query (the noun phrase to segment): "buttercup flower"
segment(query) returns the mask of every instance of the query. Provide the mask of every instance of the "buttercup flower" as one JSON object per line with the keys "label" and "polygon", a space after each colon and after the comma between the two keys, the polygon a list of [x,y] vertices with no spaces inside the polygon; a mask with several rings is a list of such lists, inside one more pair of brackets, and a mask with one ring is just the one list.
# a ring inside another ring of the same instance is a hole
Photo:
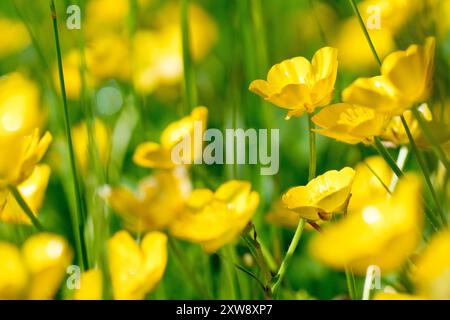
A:
{"label": "buttercup flower", "polygon": [[101,300],[102,296],[102,274],[100,270],[96,269],[92,269],[81,274],[80,281],[80,287],[75,292],[73,298],[75,300]]}
{"label": "buttercup flower", "polygon": [[[297,212],[287,209],[283,203],[281,199],[276,202],[273,206],[271,210],[265,217],[267,222],[270,224],[287,228],[294,229],[298,226],[299,221],[301,217]],[[314,228],[309,224],[305,224],[305,230],[314,230]],[[321,225],[323,221],[321,220],[316,222],[317,225]]]}
{"label": "buttercup flower", "polygon": [[32,173],[36,165],[43,157],[52,139],[52,135],[47,131],[41,139],[40,137],[38,128],[32,134],[25,136],[17,134],[0,135],[0,150],[8,150],[8,155],[2,156],[0,159],[0,188],[4,187],[8,184],[19,184],[28,178]]}
{"label": "buttercup flower", "polygon": [[57,235],[46,233],[40,233],[32,236],[25,241],[21,251],[16,247],[7,243],[0,243],[0,299],[36,299],[40,300],[53,298],[57,291],[61,282],[66,274],[66,267],[70,264],[72,257],[72,253],[65,239]]}
{"label": "buttercup flower", "polygon": [[289,110],[287,116],[288,118],[292,116],[299,116],[306,112],[311,113],[318,107],[322,107],[328,105],[332,98],[337,72],[337,49],[329,47],[324,47],[316,52],[311,63],[304,57],[296,57],[282,62],[273,66],[268,73],[267,80],[255,80],[250,85],[250,90],[276,105],[282,108]]}
{"label": "buttercup flower", "polygon": [[314,129],[314,131],[328,137],[350,144],[356,144],[362,142],[366,144],[370,144],[374,142],[374,137],[380,135],[386,125],[387,119],[386,115],[377,112],[372,109],[366,107],[353,105],[346,103],[340,103],[326,107],[313,117],[312,121],[322,129]]}
{"label": "buttercup flower", "polygon": [[30,42],[30,38],[25,26],[21,22],[13,20],[6,18],[0,18],[0,58],[2,58],[22,50],[28,46]]}
{"label": "buttercup flower", "polygon": [[0,136],[11,134],[28,134],[33,130],[41,126],[44,119],[41,108],[39,88],[36,84],[20,73],[10,73],[0,78]]}
{"label": "buttercup flower", "polygon": [[418,293],[431,299],[448,300],[450,299],[450,289],[449,285],[450,277],[450,257],[448,253],[450,252],[450,231],[446,230],[434,236],[418,259],[413,270],[411,277],[416,286]]}
{"label": "buttercup flower", "polygon": [[[75,154],[80,168],[83,172],[87,172],[90,160],[89,153],[89,140],[87,122],[82,122],[76,126],[72,129],[74,149]],[[94,141],[100,161],[104,165],[106,164],[109,157],[110,140],[110,136],[107,128],[103,122],[99,119],[95,119],[93,127],[94,133]]]}
{"label": "buttercup flower", "polygon": [[174,220],[181,211],[191,191],[191,185],[186,171],[184,167],[179,167],[172,170],[157,171],[151,176],[142,180],[139,184],[138,189],[136,194],[123,187],[112,188],[107,195],[107,199],[112,208],[123,217],[128,228],[133,231],[139,232],[151,230],[159,230],[164,228]]}
{"label": "buttercup flower", "polygon": [[347,167],[339,171],[332,170],[312,180],[305,186],[300,186],[292,188],[282,196],[282,200],[287,209],[297,212],[300,216],[309,221],[326,220],[330,220],[332,214],[345,210],[350,196],[350,192],[355,173],[352,168]]}
{"label": "buttercup flower", "polygon": [[376,293],[373,299],[374,300],[424,300],[424,298],[419,296],[402,293],[392,292],[379,292],[377,293]]}
{"label": "buttercup flower", "polygon": [[[18,187],[18,189],[28,206],[36,216],[42,205],[51,170],[49,166],[44,164],[41,164],[36,166],[33,172],[28,179],[21,183]],[[0,221],[12,223],[20,223],[31,224],[29,217],[25,214],[13,196],[9,192],[4,199],[4,206],[1,205],[2,202],[0,198]]]}
{"label": "buttercup flower", "polygon": [[360,275],[364,275],[369,265],[376,265],[380,267],[382,274],[398,269],[415,249],[420,239],[423,220],[420,196],[420,179],[413,175],[407,175],[400,180],[392,197],[374,204],[369,204],[357,213],[353,213],[342,220],[324,229],[323,233],[312,241],[310,249],[315,257],[329,266],[339,269],[343,269],[347,266],[352,268],[354,272]]}
{"label": "buttercup flower", "polygon": [[170,232],[176,237],[196,243],[200,244],[205,252],[211,253],[216,251],[223,246],[235,240],[249,222],[256,210],[259,203],[259,196],[257,192],[251,190],[251,185],[247,182],[233,180],[223,184],[214,192],[207,189],[198,189],[193,191],[187,202],[185,211],[180,216],[170,227]]}
{"label": "buttercup flower", "polygon": [[164,273],[167,262],[167,236],[159,232],[151,232],[144,236],[140,245],[125,231],[119,231],[108,241],[108,250],[110,269],[114,298],[120,300],[127,299],[143,299],[147,293],[151,291],[161,279]]}
{"label": "buttercup flower", "polygon": [[347,88],[343,92],[343,98],[345,102],[356,104],[372,108],[379,112],[386,113],[390,115],[400,115],[418,103],[422,103],[428,98],[431,87],[431,80],[434,69],[435,39],[432,37],[428,38],[423,46],[412,45],[405,51],[397,51],[390,54],[384,59],[381,70],[381,76],[377,76],[372,78],[359,78]]}
{"label": "buttercup flower", "polygon": [[384,200],[388,196],[388,192],[386,188],[388,188],[391,182],[393,175],[392,171],[384,159],[380,156],[373,156],[365,159],[355,167],[355,176],[352,187],[351,193],[352,195],[349,202],[348,209],[348,214],[358,213],[366,206],[371,203],[377,203]]}
{"label": "buttercup flower", "polygon": [[177,145],[183,141],[189,142],[187,146],[190,150],[190,154],[177,154],[183,162],[195,162],[195,160],[201,158],[203,154],[202,144],[203,142],[203,135],[206,128],[208,109],[204,107],[198,107],[191,111],[190,115],[170,124],[162,133],[160,138],[161,144],[153,142],[147,142],[140,145],[136,148],[133,159],[136,164],[143,167],[149,168],[172,169],[178,164],[172,160],[172,149]]}

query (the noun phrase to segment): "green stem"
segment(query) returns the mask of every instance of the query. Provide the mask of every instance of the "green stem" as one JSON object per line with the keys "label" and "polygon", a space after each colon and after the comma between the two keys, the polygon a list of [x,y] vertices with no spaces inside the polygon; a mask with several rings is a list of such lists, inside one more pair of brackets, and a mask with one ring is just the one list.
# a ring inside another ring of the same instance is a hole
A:
{"label": "green stem", "polygon": [[313,132],[314,127],[314,123],[312,121],[312,115],[308,113],[308,120],[309,142],[309,176],[308,180],[310,181],[315,178],[316,174],[316,164],[317,160],[316,149],[316,136],[314,130]]}
{"label": "green stem", "polygon": [[287,268],[291,261],[294,253],[298,245],[300,239],[302,235],[305,224],[305,219],[300,219],[293,238],[292,239],[287,252],[276,275],[273,279],[273,283],[271,287],[272,295],[275,299],[277,297],[279,288],[286,273]]}
{"label": "green stem", "polygon": [[[225,261],[224,260],[222,265],[223,265],[229,288],[229,295],[225,298],[232,300],[236,300],[237,298],[236,291],[237,293],[236,282],[236,275],[234,267],[235,263],[233,257],[233,249],[232,245],[227,245],[222,248],[222,252],[224,257],[227,261]],[[231,263],[227,263],[228,260]]]}
{"label": "green stem", "polygon": [[41,231],[45,231],[45,229],[38,220],[28,205],[20,192],[16,186],[12,185],[8,185],[8,188],[11,193],[21,208],[31,221],[34,226],[35,226],[37,230]]}
{"label": "green stem", "polygon": [[193,64],[190,47],[189,22],[189,0],[181,0],[181,18],[182,40],[183,65],[184,69],[184,79],[185,103],[186,113],[189,113],[197,104],[197,94],[195,80],[195,70]]}
{"label": "green stem", "polygon": [[428,124],[423,117],[423,115],[415,108],[410,109],[417,120],[419,124],[421,129],[429,143],[433,146],[433,148],[441,161],[448,172],[450,171],[450,164],[441,146],[437,141],[430,129]]}
{"label": "green stem", "polygon": [[414,139],[408,126],[406,120],[403,115],[400,117],[403,125],[408,137],[412,151],[415,155],[421,169],[426,182],[437,210],[442,223],[446,226],[447,224],[446,218],[444,214],[438,198],[430,179],[431,174],[425,161],[425,160],[420,153],[415,143]]}
{"label": "green stem", "polygon": [[57,17],[54,2],[54,0],[50,0],[51,18],[52,18],[55,41],[58,65],[58,71],[63,103],[64,115],[64,120],[66,136],[70,160],[71,173],[73,181],[76,207],[76,212],[71,219],[73,219],[74,235],[76,243],[77,252],[81,269],[85,270],[86,255],[84,251],[83,238],[83,228],[81,222],[84,216],[83,211],[82,199],[79,179],[77,173],[70,122],[70,116],[68,108],[64,76],[60,43],[58,29]]}
{"label": "green stem", "polygon": [[399,176],[399,178],[403,176],[403,174],[402,170],[398,167],[396,162],[392,157],[388,151],[384,146],[381,141],[378,137],[375,137],[374,143],[374,147],[377,151],[384,159],[393,171],[398,178]]}
{"label": "green stem", "polygon": [[356,298],[356,289],[354,275],[352,269],[348,267],[345,267],[345,272],[346,276],[347,286],[349,294],[351,300],[355,300]]}

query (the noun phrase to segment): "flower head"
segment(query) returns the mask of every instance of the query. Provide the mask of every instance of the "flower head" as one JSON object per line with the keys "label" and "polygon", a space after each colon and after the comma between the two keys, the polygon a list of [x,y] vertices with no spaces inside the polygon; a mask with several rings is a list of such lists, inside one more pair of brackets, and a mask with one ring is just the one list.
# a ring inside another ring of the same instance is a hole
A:
{"label": "flower head", "polygon": [[318,107],[322,107],[328,105],[332,98],[337,72],[337,50],[330,47],[324,47],[316,52],[311,63],[304,57],[296,57],[282,62],[273,66],[268,73],[267,80],[255,80],[250,85],[250,90],[276,105],[289,111],[287,116],[299,116],[305,112],[311,113]]}
{"label": "flower head", "polygon": [[257,192],[251,190],[251,186],[248,182],[232,180],[222,185],[214,192],[208,189],[198,189],[193,191],[187,202],[185,210],[175,222],[170,226],[170,232],[176,237],[201,244],[205,252],[214,252],[226,244],[235,240],[248,223],[255,212],[259,203],[259,196]]}
{"label": "flower head", "polygon": [[30,42],[30,38],[27,30],[24,24],[18,21],[13,20],[6,18],[0,18],[0,58],[2,58],[22,50],[28,46]]}
{"label": "flower head", "polygon": [[373,143],[374,137],[380,135],[386,125],[387,119],[386,115],[377,112],[372,109],[366,107],[348,104],[349,103],[341,103],[328,106],[323,109],[316,115],[311,120],[321,128],[314,131],[328,137],[350,144],[356,144],[362,142],[366,144]]}
{"label": "flower head", "polygon": [[74,300],[101,300],[102,296],[102,272],[98,269],[92,269],[82,273],[80,279],[80,287],[75,292],[73,296]]}
{"label": "flower head", "polygon": [[140,245],[125,231],[119,231],[108,241],[108,252],[111,278],[113,288],[114,298],[120,300],[136,299],[141,299],[154,288],[161,279],[164,273],[167,262],[167,236],[159,232],[152,232],[145,235]]}
{"label": "flower head", "polygon": [[335,224],[325,228],[323,234],[313,239],[310,249],[314,256],[329,266],[339,269],[343,269],[347,266],[352,268],[356,274],[364,275],[369,265],[378,265],[383,273],[393,271],[400,267],[416,247],[419,241],[423,220],[420,197],[420,178],[410,175],[401,179],[393,196],[380,201],[375,204],[369,204],[356,213],[351,214]]}
{"label": "flower head", "polygon": [[312,180],[305,186],[300,186],[292,188],[282,196],[282,200],[287,209],[297,212],[302,217],[307,220],[313,221],[322,220],[330,220],[333,213],[345,211],[349,200],[351,187],[355,173],[352,168],[347,167],[339,171],[332,170]]}

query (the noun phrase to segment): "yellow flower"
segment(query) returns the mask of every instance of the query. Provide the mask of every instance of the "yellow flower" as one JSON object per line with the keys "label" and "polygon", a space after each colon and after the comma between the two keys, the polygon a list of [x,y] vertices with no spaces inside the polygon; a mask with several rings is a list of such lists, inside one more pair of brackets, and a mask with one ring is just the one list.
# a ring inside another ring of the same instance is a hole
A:
{"label": "yellow flower", "polygon": [[349,103],[339,103],[326,107],[313,117],[312,121],[322,129],[314,129],[314,131],[328,137],[350,144],[356,144],[362,142],[366,144],[370,144],[374,142],[374,137],[381,134],[386,124],[387,119],[386,115],[377,112],[372,109],[366,107],[348,104]]}
{"label": "yellow flower", "polygon": [[174,223],[170,226],[170,232],[176,237],[192,242],[200,244],[205,252],[211,253],[216,251],[223,246],[235,240],[239,235],[248,223],[257,209],[259,202],[259,196],[257,192],[251,190],[251,185],[247,182],[233,180],[223,184],[214,192],[207,189],[198,189],[193,191],[187,202],[186,209]]}
{"label": "yellow flower", "polygon": [[424,102],[428,98],[431,87],[431,80],[434,70],[435,39],[431,37],[426,39],[425,45],[421,46],[417,45],[412,45],[405,51],[396,51],[387,56],[384,60],[381,69],[381,76],[377,76],[372,78],[359,78],[347,88],[343,91],[343,98],[345,102],[356,104],[372,108],[379,112],[386,113],[390,115],[400,115],[418,103]]}
{"label": "yellow flower", "polygon": [[[18,189],[31,210],[36,216],[42,205],[51,170],[49,166],[44,164],[41,164],[36,166],[30,177],[19,185]],[[10,193],[9,192],[5,199],[6,203],[2,208],[1,203],[0,199],[0,221],[12,223],[20,223],[31,224],[30,220]]]}
{"label": "yellow flower", "polygon": [[292,188],[282,196],[282,200],[287,209],[297,212],[303,218],[311,221],[324,220],[331,220],[331,214],[346,210],[355,173],[352,168],[347,167],[339,171],[332,170],[312,180],[305,186],[299,186]]}
{"label": "yellow flower", "polygon": [[181,167],[172,170],[156,171],[154,175],[144,179],[139,183],[138,190],[136,194],[123,187],[112,188],[107,195],[107,199],[112,208],[124,218],[127,228],[133,231],[138,232],[163,229],[175,219],[183,208],[185,202],[191,190],[191,185],[185,168]]}
{"label": "yellow flower", "polygon": [[11,244],[3,242],[0,242],[0,300],[11,299],[20,299],[23,295],[27,285],[28,277],[28,272],[22,260],[21,254],[18,248]]}
{"label": "yellow flower", "polygon": [[33,172],[36,165],[43,157],[52,139],[52,135],[47,131],[41,139],[37,128],[32,134],[25,136],[16,134],[0,135],[0,150],[7,150],[8,156],[0,157],[0,188],[4,187],[8,184],[18,185],[29,177]]}
{"label": "yellow flower", "polygon": [[296,57],[282,62],[273,66],[268,73],[267,80],[255,80],[250,85],[250,90],[276,105],[282,108],[289,110],[287,116],[288,118],[292,116],[299,116],[306,112],[311,113],[318,107],[322,107],[328,105],[332,98],[337,72],[337,49],[329,47],[324,47],[316,52],[311,63],[305,57]]}
{"label": "yellow flower", "polygon": [[368,204],[357,213],[353,213],[335,224],[325,228],[323,233],[312,241],[310,249],[315,258],[336,269],[343,269],[347,266],[352,268],[358,275],[364,275],[371,264],[379,267],[383,273],[391,272],[399,268],[415,249],[420,239],[423,222],[420,191],[420,180],[417,176],[411,175],[400,179],[393,196],[375,204]]}
{"label": "yellow flower", "polygon": [[19,73],[11,73],[0,78],[0,136],[14,133],[19,134],[28,134],[33,130],[41,126],[44,119],[41,108],[39,88],[35,83],[28,79],[23,75]]}
{"label": "yellow flower", "polygon": [[80,281],[80,288],[75,290],[74,296],[74,300],[102,300],[102,274],[100,270],[96,269],[92,269],[81,274]]}
{"label": "yellow flower", "polygon": [[377,293],[376,293],[373,299],[374,300],[424,300],[424,297],[413,295],[401,293],[393,292],[379,292]]}
{"label": "yellow flower", "polygon": [[27,295],[28,299],[49,299],[53,298],[66,274],[66,269],[72,260],[72,252],[66,240],[60,236],[48,233],[40,233],[29,238],[24,244],[22,249],[24,262],[30,274],[30,281]]}
{"label": "yellow flower", "polygon": [[127,231],[119,231],[108,241],[108,249],[111,279],[115,299],[123,300],[124,299],[143,299],[147,293],[151,291],[161,279],[164,273],[167,262],[167,236],[159,232],[151,232],[144,236],[139,246]]}
{"label": "yellow flower", "polygon": [[[87,172],[90,161],[89,146],[89,139],[87,123],[83,122],[75,126],[72,130],[74,147],[74,151],[80,168],[82,172]],[[109,158],[110,139],[110,135],[106,126],[101,120],[95,119],[93,127],[95,139],[94,137],[93,141],[97,150],[100,162],[105,165]]]}
{"label": "yellow flower", "polygon": [[[276,202],[270,212],[265,216],[266,220],[269,224],[274,224],[272,225],[280,226],[291,229],[295,229],[298,225],[299,221],[301,217],[297,212],[287,209],[283,203],[281,199]],[[305,225],[305,230],[315,230],[309,223]],[[316,224],[320,225],[324,222],[321,220],[316,222]]]}
{"label": "yellow flower", "polygon": [[376,203],[384,200],[388,195],[387,189],[390,185],[393,175],[392,171],[384,159],[380,156],[373,156],[366,159],[355,167],[355,176],[352,187],[351,196],[348,207],[348,214],[358,213],[366,206],[371,203]]}
{"label": "yellow flower", "polygon": [[417,261],[412,273],[412,279],[415,284],[419,294],[429,297],[431,299],[443,299],[450,300],[450,254],[450,230],[446,230],[439,233],[433,237]]}
{"label": "yellow flower", "polygon": [[203,135],[206,128],[208,109],[204,107],[198,107],[191,111],[190,115],[168,125],[162,133],[160,138],[161,145],[154,142],[147,142],[140,145],[136,148],[133,158],[134,162],[138,165],[147,168],[151,168],[170,169],[174,168],[177,164],[172,158],[172,149],[182,141],[189,142],[186,147],[189,149],[187,154],[177,154],[184,163],[192,163],[201,158],[203,154],[202,144],[203,142]]}
{"label": "yellow flower", "polygon": [[0,58],[2,58],[15,53],[22,50],[27,47],[30,43],[30,38],[27,31],[26,27],[21,22],[13,20],[6,18],[0,18]]}
{"label": "yellow flower", "polygon": [[65,239],[57,235],[46,233],[40,233],[32,236],[25,241],[21,251],[13,245],[6,243],[0,242],[0,299],[52,299],[56,293],[66,273],[66,267],[70,264],[72,257],[72,253]]}

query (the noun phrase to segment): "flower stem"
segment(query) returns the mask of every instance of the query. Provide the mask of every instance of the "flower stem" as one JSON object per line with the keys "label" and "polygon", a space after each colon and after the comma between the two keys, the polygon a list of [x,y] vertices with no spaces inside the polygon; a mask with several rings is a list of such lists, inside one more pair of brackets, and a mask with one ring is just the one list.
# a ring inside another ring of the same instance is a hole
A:
{"label": "flower stem", "polygon": [[378,137],[375,137],[374,144],[374,146],[378,153],[382,156],[393,171],[398,178],[402,177],[404,175],[403,174],[402,170],[398,167],[396,162],[392,157],[388,151],[384,146]]}
{"label": "flower stem", "polygon": [[314,123],[312,121],[312,115],[308,113],[309,145],[309,175],[308,180],[310,181],[315,178],[316,174],[316,161],[317,157],[316,152],[316,135],[314,131],[313,132],[314,127]]}
{"label": "flower stem", "polygon": [[425,160],[420,153],[416,145],[413,137],[406,121],[403,115],[400,117],[405,130],[409,140],[412,151],[415,155],[421,169],[427,185],[431,194],[433,200],[442,223],[446,226],[447,224],[446,218],[443,212],[441,205],[430,179],[431,174],[425,161]]}
{"label": "flower stem", "polygon": [[432,144],[433,148],[434,148],[436,153],[441,161],[448,172],[450,171],[450,164],[441,146],[436,140],[423,116],[416,108],[412,108],[411,110],[413,114],[417,120],[419,124],[421,129],[429,143]]}
{"label": "flower stem", "polygon": [[41,224],[32,211],[28,205],[20,192],[16,186],[12,185],[8,185],[8,188],[11,193],[21,208],[31,221],[34,226],[35,226],[37,230],[41,231],[45,231],[45,229]]}
{"label": "flower stem", "polygon": [[84,216],[80,184],[77,172],[70,123],[70,116],[68,108],[64,76],[60,43],[58,29],[58,24],[54,0],[50,0],[51,18],[52,18],[58,65],[58,70],[63,104],[65,129],[70,161],[71,173],[73,181],[76,207],[76,212],[72,216],[72,220],[74,231],[74,235],[76,243],[76,247],[81,269],[84,271],[86,255],[84,251],[83,238],[83,227],[81,222]]}
{"label": "flower stem", "polygon": [[348,267],[345,267],[345,272],[347,284],[347,286],[349,294],[351,300],[355,300],[356,296],[356,292],[354,275],[352,269]]}
{"label": "flower stem", "polygon": [[185,108],[185,112],[188,113],[197,105],[197,94],[195,82],[195,70],[193,64],[190,47],[189,20],[189,0],[181,0],[181,19],[182,41],[183,64],[184,70],[184,74]]}
{"label": "flower stem", "polygon": [[305,219],[300,219],[293,238],[292,239],[287,252],[276,275],[273,279],[273,283],[271,287],[272,295],[275,299],[277,297],[278,291],[282,281],[285,275],[287,268],[291,261],[296,248],[302,235],[305,223]]}

